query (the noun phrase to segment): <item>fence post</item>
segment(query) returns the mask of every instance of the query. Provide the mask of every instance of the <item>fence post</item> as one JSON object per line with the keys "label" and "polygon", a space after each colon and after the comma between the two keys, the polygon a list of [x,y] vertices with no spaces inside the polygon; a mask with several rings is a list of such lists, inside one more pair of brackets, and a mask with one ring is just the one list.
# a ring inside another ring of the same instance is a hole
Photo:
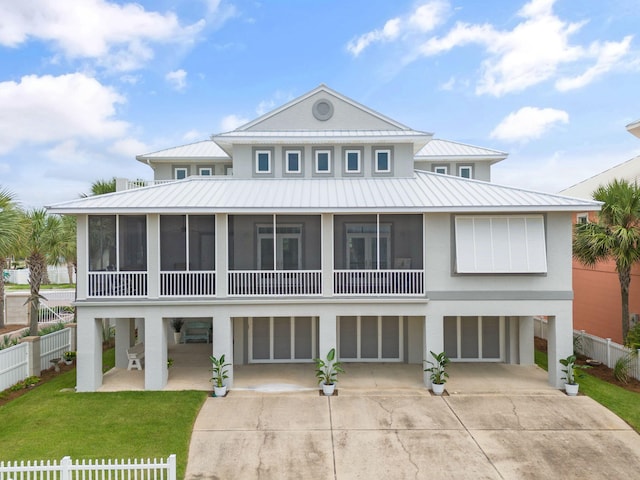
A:
{"label": "fence post", "polygon": [[28,376],[39,376],[41,371],[40,366],[41,349],[39,336],[28,336],[21,339],[21,343],[26,343],[28,346],[27,360],[28,362]]}
{"label": "fence post", "polygon": [[176,454],[171,454],[168,459],[168,480],[176,480]]}
{"label": "fence post", "polygon": [[606,338],[606,343],[607,341],[606,348],[607,348],[606,353],[606,361],[607,367],[612,368],[611,361],[611,350],[610,352],[611,344],[611,338]]}
{"label": "fence post", "polygon": [[72,462],[70,457],[68,456],[64,456],[66,457],[63,457],[60,463],[60,480],[71,480],[71,472]]}

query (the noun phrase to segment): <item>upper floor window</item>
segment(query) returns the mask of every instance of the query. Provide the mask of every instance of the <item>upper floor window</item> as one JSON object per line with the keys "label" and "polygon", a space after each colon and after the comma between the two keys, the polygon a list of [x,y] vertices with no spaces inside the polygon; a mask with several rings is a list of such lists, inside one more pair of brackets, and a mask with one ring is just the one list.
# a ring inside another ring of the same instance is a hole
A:
{"label": "upper floor window", "polygon": [[576,219],[576,223],[579,224],[585,224],[589,222],[588,215],[588,213],[584,212],[586,213],[581,213],[577,214]]}
{"label": "upper floor window", "polygon": [[315,150],[315,173],[331,173],[331,150]]}
{"label": "upper floor window", "polygon": [[391,150],[375,150],[375,173],[386,173],[391,172]]}
{"label": "upper floor window", "polygon": [[185,179],[188,175],[188,168],[184,167],[176,167],[174,170],[174,178],[177,179]]}
{"label": "upper floor window", "polygon": [[285,153],[285,169],[286,173],[301,173],[301,152],[298,150],[287,150]]}
{"label": "upper floor window", "polygon": [[467,178],[469,179],[473,178],[473,175],[472,166],[466,165],[464,166],[459,166],[458,169],[458,175],[463,178]]}
{"label": "upper floor window", "polygon": [[271,173],[271,150],[255,150],[256,173]]}
{"label": "upper floor window", "polygon": [[433,167],[433,171],[434,173],[443,174],[448,174],[448,167],[445,165],[439,165]]}
{"label": "upper floor window", "polygon": [[361,153],[359,150],[345,150],[345,173],[360,173],[361,169],[361,157],[360,159]]}
{"label": "upper floor window", "polygon": [[199,170],[199,175],[202,176],[212,176],[213,174],[213,169],[210,167],[200,167]]}

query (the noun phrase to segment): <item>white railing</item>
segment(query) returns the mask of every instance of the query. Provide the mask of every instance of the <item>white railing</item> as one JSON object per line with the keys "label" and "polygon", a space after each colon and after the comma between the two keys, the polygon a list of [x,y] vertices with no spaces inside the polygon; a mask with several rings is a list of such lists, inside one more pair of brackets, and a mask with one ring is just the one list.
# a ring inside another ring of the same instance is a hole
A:
{"label": "white railing", "polygon": [[424,295],[424,274],[423,270],[408,270],[334,270],[334,287],[336,295]]}
{"label": "white railing", "polygon": [[38,324],[55,323],[68,323],[74,320],[74,313],[69,311],[67,306],[55,306],[51,307],[41,302],[38,314]]}
{"label": "white railing", "polygon": [[109,272],[101,271],[99,272],[89,272],[88,277],[88,297],[142,297],[147,296],[147,272]]}
{"label": "white railing", "polygon": [[[610,368],[614,368],[617,361],[622,358],[629,358],[629,374],[640,381],[640,350],[634,353],[631,349],[612,341],[610,338],[605,339],[587,333],[583,330],[573,330],[574,344],[574,348],[577,352],[587,357],[600,362]],[[548,340],[548,329],[547,322],[544,318],[538,317],[534,317],[534,335]]]}
{"label": "white railing", "polygon": [[59,302],[63,302],[69,305],[75,300],[75,289],[65,289],[63,290],[41,290],[40,293],[44,297],[46,302],[50,303]]}
{"label": "white railing", "polygon": [[0,350],[0,392],[23,380],[29,376],[29,347],[25,342],[5,349]]}
{"label": "white railing", "polygon": [[302,271],[231,271],[228,276],[229,284],[229,295],[234,296],[305,296],[322,294],[322,272],[318,270],[306,270]]}
{"label": "white railing", "polygon": [[170,179],[168,180],[127,180],[126,185],[126,190],[136,189],[138,188],[169,183],[179,181],[175,179]]}
{"label": "white railing", "polygon": [[96,460],[73,460],[67,456],[61,459],[60,464],[56,460],[40,461],[0,462],[0,480],[11,480],[15,479],[26,480],[92,480],[114,479],[157,480],[176,480],[176,457],[173,453],[166,460],[162,458],[158,459]]}
{"label": "white railing", "polygon": [[160,296],[211,296],[215,295],[215,271],[192,271],[188,272],[180,271],[174,271],[170,272],[160,272]]}
{"label": "white railing", "polygon": [[45,370],[51,367],[50,361],[57,358],[61,358],[64,352],[71,350],[71,329],[67,328],[40,337],[40,371]]}

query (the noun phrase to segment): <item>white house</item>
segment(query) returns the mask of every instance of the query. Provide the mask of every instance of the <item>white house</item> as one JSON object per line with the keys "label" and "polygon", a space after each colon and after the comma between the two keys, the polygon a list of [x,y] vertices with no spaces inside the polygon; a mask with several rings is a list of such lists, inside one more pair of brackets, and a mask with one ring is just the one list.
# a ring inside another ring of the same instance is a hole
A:
{"label": "white house", "polygon": [[137,157],[154,169],[155,185],[70,201],[50,207],[51,212],[78,216],[78,391],[94,391],[102,384],[100,317],[116,318],[116,358],[120,365],[126,365],[126,349],[133,342],[134,318],[140,326],[138,333],[146,348],[145,389],[160,390],[167,382],[167,352],[170,342],[170,318],[182,318],[211,326],[213,355],[225,354],[235,364],[278,362],[308,362],[335,347],[343,362],[400,362],[421,364],[429,351],[445,351],[455,361],[533,364],[533,315],[549,317],[549,383],[560,387],[559,358],[572,354],[571,213],[599,209],[596,202],[490,184],[490,165],[507,157],[503,152],[442,140],[409,128],[322,85],[308,93],[231,132],[214,135],[210,140]]}

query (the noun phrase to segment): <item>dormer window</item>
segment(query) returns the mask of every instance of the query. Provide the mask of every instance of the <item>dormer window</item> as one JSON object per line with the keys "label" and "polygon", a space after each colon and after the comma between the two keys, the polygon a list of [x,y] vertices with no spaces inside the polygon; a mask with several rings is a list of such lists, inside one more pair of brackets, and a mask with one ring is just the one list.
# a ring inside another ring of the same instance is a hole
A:
{"label": "dormer window", "polygon": [[301,152],[298,150],[287,150],[285,153],[285,173],[301,173]]}
{"label": "dormer window", "polygon": [[360,173],[361,169],[361,154],[360,150],[345,150],[345,173]]}
{"label": "dormer window", "polygon": [[213,174],[213,169],[210,167],[200,167],[199,170],[199,175],[202,176],[212,176]]}
{"label": "dormer window", "polygon": [[271,173],[271,150],[255,150],[255,172],[261,174],[267,174]]}
{"label": "dormer window", "polygon": [[375,173],[387,173],[391,172],[391,151],[387,149],[382,150],[375,150]]}
{"label": "dormer window", "polygon": [[174,178],[178,180],[187,178],[188,174],[188,168],[184,167],[178,167],[174,168]]}
{"label": "dormer window", "polygon": [[315,173],[331,173],[331,150],[315,150]]}
{"label": "dormer window", "polygon": [[466,166],[459,166],[458,169],[458,174],[460,177],[469,179],[473,178],[472,166],[468,165],[464,165]]}

